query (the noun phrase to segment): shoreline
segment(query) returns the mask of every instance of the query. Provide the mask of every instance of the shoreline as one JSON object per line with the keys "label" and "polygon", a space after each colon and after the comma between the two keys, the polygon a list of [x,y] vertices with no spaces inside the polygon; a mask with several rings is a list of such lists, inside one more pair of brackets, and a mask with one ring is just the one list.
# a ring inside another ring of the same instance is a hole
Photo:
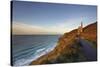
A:
{"label": "shoreline", "polygon": [[[83,52],[81,51],[82,47],[83,46],[79,46],[81,45],[74,39],[76,39],[77,29],[73,29],[75,30],[70,31],[72,32],[66,33],[61,37],[60,37],[57,45],[55,49],[49,53],[45,55],[30,63],[30,65],[34,65],[49,64],[64,63],[68,63],[72,62],[70,63],[75,62],[84,62],[88,61]],[[96,29],[96,23],[94,23],[89,25],[85,27],[84,26],[84,30],[83,35],[86,40],[89,40],[92,41],[90,42],[95,41],[96,35],[96,31],[95,33]],[[87,36],[89,37],[85,36],[89,34],[90,35],[89,31],[87,30],[93,30],[91,31],[90,32],[95,32],[90,34],[93,35],[95,36]],[[74,59],[69,59],[72,58]]]}

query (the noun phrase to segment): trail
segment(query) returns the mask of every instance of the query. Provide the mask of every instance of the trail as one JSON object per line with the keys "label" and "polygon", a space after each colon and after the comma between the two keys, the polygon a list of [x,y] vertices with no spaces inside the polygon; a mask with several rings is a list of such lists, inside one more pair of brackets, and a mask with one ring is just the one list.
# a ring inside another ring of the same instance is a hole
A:
{"label": "trail", "polygon": [[96,61],[97,59],[97,53],[96,49],[94,49],[91,45],[92,43],[87,41],[87,40],[80,38],[79,37],[79,42],[82,47],[82,51],[83,51],[88,61]]}

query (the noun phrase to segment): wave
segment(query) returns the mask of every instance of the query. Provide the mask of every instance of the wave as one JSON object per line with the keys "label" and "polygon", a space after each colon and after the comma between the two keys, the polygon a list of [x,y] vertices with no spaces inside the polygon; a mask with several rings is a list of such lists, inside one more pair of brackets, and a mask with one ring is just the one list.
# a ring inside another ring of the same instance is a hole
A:
{"label": "wave", "polygon": [[56,45],[52,45],[54,46],[48,46],[44,48],[41,48],[35,51],[35,53],[31,52],[30,55],[31,53],[30,57],[28,54],[27,57],[20,57],[20,59],[18,59],[15,61],[14,62],[14,66],[21,66],[28,65],[33,61],[44,55],[48,53],[54,49]]}

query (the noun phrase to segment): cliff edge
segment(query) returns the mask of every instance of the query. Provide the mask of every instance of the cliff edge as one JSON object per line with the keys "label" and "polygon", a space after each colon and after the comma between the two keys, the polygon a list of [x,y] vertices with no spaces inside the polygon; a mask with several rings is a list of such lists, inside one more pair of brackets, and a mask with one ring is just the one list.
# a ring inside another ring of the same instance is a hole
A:
{"label": "cliff edge", "polygon": [[[82,47],[78,41],[77,40],[77,29],[75,29],[67,33],[64,33],[64,35],[60,37],[58,43],[57,41],[57,45],[54,50],[47,54],[43,56],[42,56],[36,60],[31,63],[30,65],[44,64],[48,64],[63,63],[78,62],[82,62],[87,61],[87,59],[85,55],[84,54],[81,49],[82,49]],[[92,43],[94,45],[90,45],[95,49],[97,49],[97,22],[96,22],[94,23],[93,23],[83,28],[83,32],[81,36],[83,36],[81,37],[88,41]]]}

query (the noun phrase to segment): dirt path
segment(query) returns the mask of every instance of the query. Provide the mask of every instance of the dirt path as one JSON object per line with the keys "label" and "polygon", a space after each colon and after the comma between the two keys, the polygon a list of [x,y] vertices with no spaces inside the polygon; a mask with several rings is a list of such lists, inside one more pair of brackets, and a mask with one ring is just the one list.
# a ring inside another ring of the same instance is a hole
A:
{"label": "dirt path", "polygon": [[80,43],[82,47],[82,51],[83,51],[88,61],[96,61],[97,59],[97,53],[96,49],[92,48],[91,45],[92,43],[87,41],[84,39],[80,38],[79,40],[79,44]]}

